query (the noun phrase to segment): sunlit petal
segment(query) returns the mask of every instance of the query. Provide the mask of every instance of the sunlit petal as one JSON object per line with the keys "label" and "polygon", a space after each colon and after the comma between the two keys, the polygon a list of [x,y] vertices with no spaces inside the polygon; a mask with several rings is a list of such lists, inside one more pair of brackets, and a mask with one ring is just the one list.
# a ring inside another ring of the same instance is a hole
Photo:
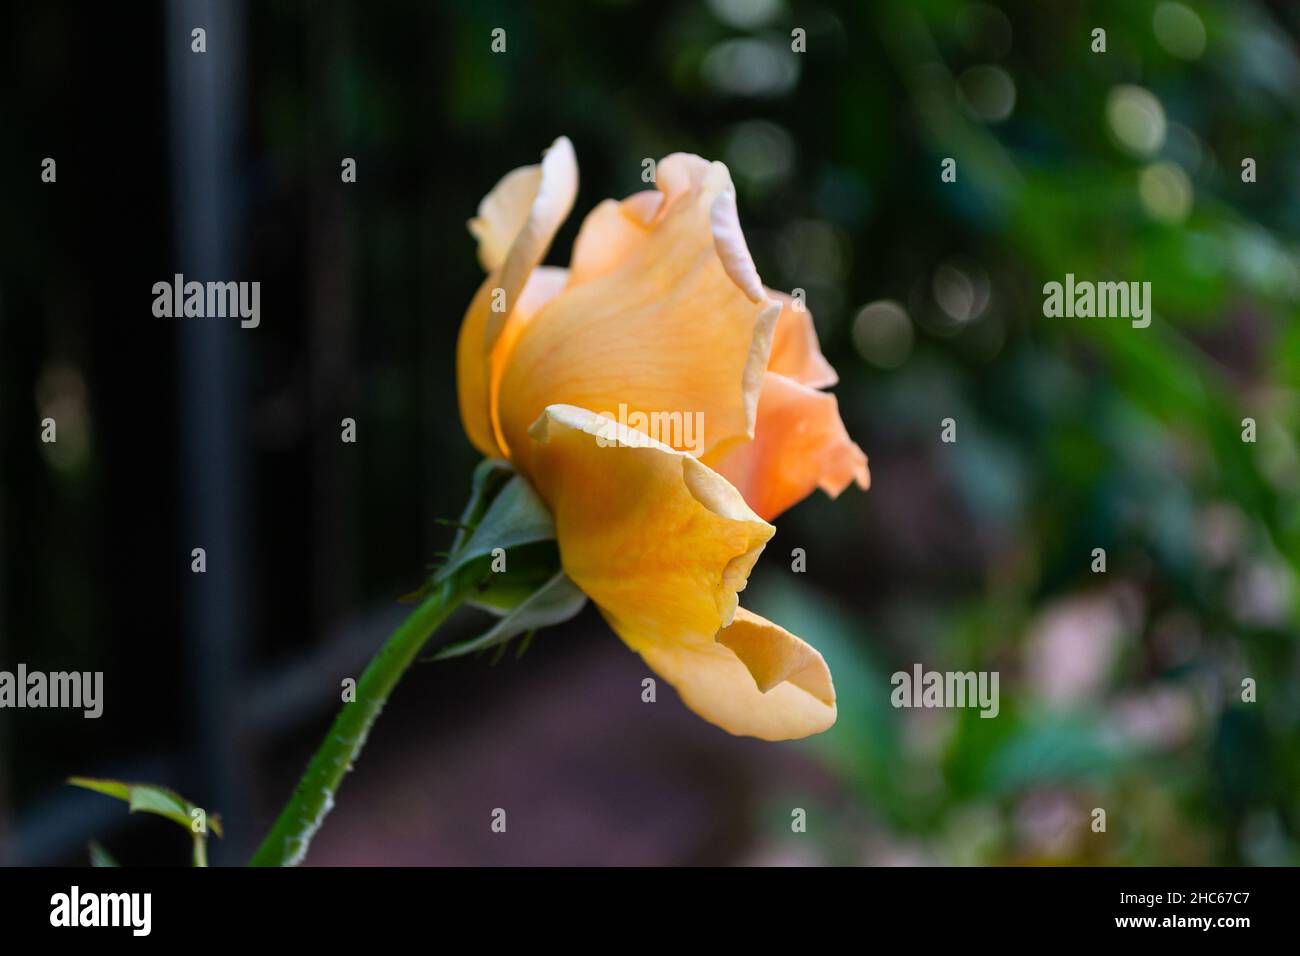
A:
{"label": "sunlit petal", "polygon": [[703,718],[734,734],[752,736],[768,740],[796,739],[826,730],[836,722],[835,694],[830,674],[822,655],[798,637],[759,616],[739,608],[732,623],[717,634],[715,642],[657,643],[640,649],[647,664],[676,688],[684,703]]}
{"label": "sunlit petal", "polygon": [[[504,330],[530,302],[533,311],[557,290],[543,278],[532,291],[529,282],[574,202],[577,188],[577,167],[572,147],[567,138],[559,137],[545,154],[541,164],[516,170],[504,177],[480,205],[478,217],[470,221],[470,230],[479,240],[479,260],[490,271],[462,320],[457,349],[458,393],[462,423],[473,444],[487,456],[505,456],[496,432],[492,399],[504,349],[499,347]],[[511,342],[515,333],[505,336]]]}
{"label": "sunlit petal", "polygon": [[[519,335],[507,359],[499,393],[499,423],[506,448],[521,469],[528,471],[527,429],[549,404],[564,403],[607,414],[668,413],[701,417],[704,433],[700,446],[688,448],[667,435],[655,435],[681,449],[702,452],[747,438],[752,432],[761,382],[780,305],[767,297],[751,262],[735,216],[734,190],[725,166],[677,153],[660,161],[658,183],[664,199],[656,207],[644,198],[597,211],[584,226],[585,235],[566,289],[544,307]],[[597,255],[604,235],[613,253],[607,259]],[[643,230],[638,217],[649,215]]]}
{"label": "sunlit petal", "polygon": [[569,577],[598,605],[619,634],[636,649],[655,642],[711,642],[718,630],[732,620],[739,593],[773,528],[758,518],[725,480],[693,458],[587,410],[561,405],[547,407],[530,432],[533,445],[531,481],[554,515],[562,564]]}

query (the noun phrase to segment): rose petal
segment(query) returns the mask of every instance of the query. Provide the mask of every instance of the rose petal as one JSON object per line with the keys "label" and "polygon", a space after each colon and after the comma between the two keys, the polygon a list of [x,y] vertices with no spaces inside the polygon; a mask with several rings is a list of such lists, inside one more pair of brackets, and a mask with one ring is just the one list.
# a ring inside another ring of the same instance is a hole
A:
{"label": "rose petal", "polygon": [[656,189],[636,194],[623,201],[605,200],[598,204],[585,219],[576,238],[570,264],[570,283],[576,286],[602,277],[614,271],[648,238],[655,215],[665,196]]}
{"label": "rose petal", "polygon": [[[457,349],[458,395],[463,426],[472,443],[487,456],[505,457],[497,433],[492,399],[504,349],[498,354],[499,339],[527,294],[529,281],[573,204],[577,188],[577,167],[571,144],[562,136],[553,143],[539,166],[525,167],[506,175],[480,205],[478,218],[470,221],[470,230],[479,240],[479,259],[489,273],[462,320]],[[534,294],[535,307],[542,295]]]}
{"label": "rose petal", "polygon": [[778,373],[813,388],[827,388],[837,383],[839,377],[821,352],[811,313],[806,307],[796,307],[795,300],[785,293],[768,290],[768,295],[783,303],[774,331],[768,371]]}
{"label": "rose petal", "polygon": [[719,632],[714,643],[657,643],[640,648],[645,663],[676,688],[684,703],[698,715],[733,734],[753,736],[768,740],[796,739],[826,730],[835,723],[837,712],[831,675],[822,655],[798,637],[741,607],[730,625]]}
{"label": "rose petal", "polygon": [[478,241],[478,258],[485,272],[493,272],[503,264],[512,244],[522,230],[541,185],[542,169],[540,164],[516,168],[505,175],[480,203],[477,217],[467,223],[468,230]]}
{"label": "rose petal", "polygon": [[865,490],[870,481],[866,455],[849,437],[839,414],[836,397],[768,371],[760,398],[754,440],[705,460],[737,488],[757,514],[769,521],[819,488],[835,498],[853,481]]}
{"label": "rose petal", "polygon": [[546,408],[531,430],[532,483],[554,516],[562,564],[569,577],[599,606],[621,637],[635,647],[662,641],[711,642],[718,630],[730,622],[749,572],[773,530],[750,510],[736,490],[696,459],[584,409],[557,404]]}
{"label": "rose petal", "polygon": [[[659,163],[659,185],[664,197],[641,238],[639,224],[620,222],[629,209],[606,207],[585,225],[576,276],[597,276],[578,283],[572,271],[569,284],[520,334],[506,361],[499,394],[499,422],[505,446],[521,470],[528,471],[527,429],[549,404],[570,404],[610,415],[660,412],[702,416],[705,440],[696,452],[722,447],[752,435],[759,390],[780,305],[765,296],[734,221],[734,191],[725,166],[676,153]],[[607,260],[588,251],[603,234],[619,249]],[[649,215],[648,202],[636,200],[632,215]],[[657,435],[660,440],[677,441],[672,435]]]}

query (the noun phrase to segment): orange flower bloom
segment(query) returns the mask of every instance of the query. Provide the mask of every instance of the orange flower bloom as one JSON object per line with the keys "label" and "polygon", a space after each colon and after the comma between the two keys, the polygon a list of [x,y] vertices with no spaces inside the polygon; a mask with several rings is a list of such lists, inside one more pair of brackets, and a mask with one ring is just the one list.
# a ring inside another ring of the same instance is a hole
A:
{"label": "orange flower bloom", "polygon": [[[539,265],[577,195],[577,170],[572,145],[561,136],[537,165],[512,171],[487,195],[470,224],[487,277],[464,316],[458,344],[458,390],[465,433],[484,455],[507,459],[528,479],[552,513],[564,572],[594,602],[619,636],[701,716],[731,732],[775,740],[806,736],[832,726],[836,712],[831,676],[820,653],[791,633],[738,607],[737,596],[774,528],[767,521],[820,487],[834,497],[852,482],[868,487],[867,459],[845,432],[834,397],[818,390],[836,380],[817,343],[810,315],[787,297],[763,287],[741,233],[731,179],[725,165],[675,153],[657,164],[657,189],[598,204],[581,225],[568,270]],[[638,423],[679,425],[687,415],[705,430],[638,428]]]}

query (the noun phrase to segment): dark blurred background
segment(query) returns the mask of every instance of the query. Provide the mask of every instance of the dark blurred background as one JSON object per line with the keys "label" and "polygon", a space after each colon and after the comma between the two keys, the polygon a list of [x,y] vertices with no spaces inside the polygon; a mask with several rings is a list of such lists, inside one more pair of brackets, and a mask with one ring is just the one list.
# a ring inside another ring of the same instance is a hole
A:
{"label": "dark blurred background", "polygon": [[[338,704],[340,679],[357,675],[449,538],[476,459],[457,418],[453,355],[459,320],[482,276],[464,223],[496,180],[565,133],[580,158],[580,198],[549,259],[563,265],[581,217],[601,199],[642,189],[642,159],[684,149],[728,163],[753,254],[768,286],[806,289],[849,430],[871,457],[872,490],[809,500],[783,517],[744,601],[813,642],[829,659],[841,702],[838,726],[807,743],[772,745],[731,738],[687,713],[666,687],[653,707],[639,700],[644,668],[593,612],[539,635],[525,655],[418,666],[402,684],[308,859],[312,863],[882,863],[1295,864],[1300,861],[1300,72],[1298,7],[1286,2],[881,2],[201,3],[8,3],[0,13],[0,668],[104,670],[105,714],[0,709],[0,861],[81,862],[93,837],[129,866],[186,860],[185,833],[61,782],[73,772],[166,783],[227,820],[214,862],[241,863],[272,821]],[[935,670],[998,670],[1002,713],[891,708],[889,675],[919,662]],[[263,283],[259,329],[230,320],[154,318],[151,286],[176,274]],[[1155,318],[1146,330],[1119,319],[1044,319],[1041,286],[1065,277],[1152,282]],[[207,548],[207,574],[190,574],[190,550]],[[790,572],[790,548],[807,549],[807,574]],[[341,418],[356,418],[358,443],[340,443]],[[510,813],[506,836],[488,830],[495,807]],[[42,418],[58,420],[58,443],[39,441]],[[808,833],[790,832],[794,807],[808,810]],[[357,183],[340,183],[342,158],[356,158]],[[957,159],[957,183],[940,182],[943,158]],[[959,441],[940,443],[940,420],[952,417]],[[190,52],[192,28],[206,29],[207,53]],[[57,160],[57,183],[40,181],[43,158]],[[1107,833],[1090,830],[1094,807],[1107,809]],[[1257,702],[1240,700],[1244,677],[1258,682]],[[1256,160],[1257,182],[1242,183],[1242,158]],[[1257,442],[1242,442],[1242,418],[1256,419]]]}

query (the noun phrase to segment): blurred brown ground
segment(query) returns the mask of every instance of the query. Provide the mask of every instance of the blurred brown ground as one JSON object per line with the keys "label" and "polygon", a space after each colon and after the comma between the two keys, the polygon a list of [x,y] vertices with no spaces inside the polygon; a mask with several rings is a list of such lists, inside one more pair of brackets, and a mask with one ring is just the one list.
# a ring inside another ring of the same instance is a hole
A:
{"label": "blurred brown ground", "polygon": [[[774,745],[731,737],[689,713],[666,683],[658,681],[656,703],[641,701],[641,681],[651,673],[590,610],[574,625],[539,633],[524,657],[516,662],[512,651],[495,666],[485,657],[417,667],[398,690],[356,767],[340,789],[338,804],[313,844],[307,865],[655,865],[754,861],[777,862],[759,843],[758,816],[773,793],[806,792],[823,803],[833,794],[833,784],[796,745]],[[288,793],[301,763],[288,757],[279,768],[279,795]],[[494,808],[506,810],[506,833],[493,833],[490,824]],[[278,795],[267,795],[267,823]],[[387,732],[400,726],[412,729],[404,735]],[[478,709],[484,699],[494,702],[490,710]]]}

